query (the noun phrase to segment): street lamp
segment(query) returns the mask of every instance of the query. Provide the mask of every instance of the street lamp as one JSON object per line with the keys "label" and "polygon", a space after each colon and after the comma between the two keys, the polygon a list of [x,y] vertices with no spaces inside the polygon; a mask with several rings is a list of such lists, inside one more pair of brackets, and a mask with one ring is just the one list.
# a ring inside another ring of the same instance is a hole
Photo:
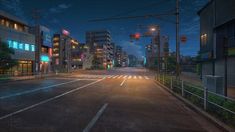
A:
{"label": "street lamp", "polygon": [[153,32],[157,30],[156,29],[155,27],[151,27],[150,30],[151,31]]}

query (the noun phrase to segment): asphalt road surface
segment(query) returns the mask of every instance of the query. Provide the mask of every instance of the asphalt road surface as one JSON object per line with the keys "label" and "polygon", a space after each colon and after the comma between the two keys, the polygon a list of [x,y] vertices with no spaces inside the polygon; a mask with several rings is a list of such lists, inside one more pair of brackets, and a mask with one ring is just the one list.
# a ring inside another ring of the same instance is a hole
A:
{"label": "asphalt road surface", "polygon": [[154,72],[141,68],[122,68],[108,71],[83,71],[64,76],[53,77],[39,80],[15,81],[17,82],[5,83],[0,85],[0,132],[90,132],[166,132],[170,131],[175,132],[208,132],[206,131],[217,132],[221,131],[215,125],[188,108],[180,101],[166,91],[154,82]]}

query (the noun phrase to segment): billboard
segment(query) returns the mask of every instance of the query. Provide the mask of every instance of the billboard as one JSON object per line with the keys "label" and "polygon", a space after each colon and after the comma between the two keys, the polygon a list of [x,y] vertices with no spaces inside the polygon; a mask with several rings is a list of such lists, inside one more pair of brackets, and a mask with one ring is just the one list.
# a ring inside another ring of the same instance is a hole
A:
{"label": "billboard", "polygon": [[43,46],[52,47],[52,35],[49,29],[43,26],[41,26],[40,29],[42,33],[42,37],[43,41],[42,40],[43,44],[42,43]]}

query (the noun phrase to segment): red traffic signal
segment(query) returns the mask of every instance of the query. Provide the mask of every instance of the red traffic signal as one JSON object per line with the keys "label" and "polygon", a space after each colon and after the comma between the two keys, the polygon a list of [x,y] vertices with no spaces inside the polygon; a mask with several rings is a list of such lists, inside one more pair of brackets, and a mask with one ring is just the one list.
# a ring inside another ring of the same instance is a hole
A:
{"label": "red traffic signal", "polygon": [[131,33],[130,38],[133,39],[139,40],[141,36],[141,34],[139,33],[134,33],[136,34],[132,34]]}

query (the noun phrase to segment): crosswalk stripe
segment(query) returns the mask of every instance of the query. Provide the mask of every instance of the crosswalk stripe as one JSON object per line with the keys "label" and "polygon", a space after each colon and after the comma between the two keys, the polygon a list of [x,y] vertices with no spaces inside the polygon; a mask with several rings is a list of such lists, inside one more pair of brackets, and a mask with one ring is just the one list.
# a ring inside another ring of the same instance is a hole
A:
{"label": "crosswalk stripe", "polygon": [[111,77],[114,78],[118,77],[118,75],[117,75],[115,76]]}
{"label": "crosswalk stripe", "polygon": [[129,76],[128,79],[131,79],[132,77],[133,76]]}
{"label": "crosswalk stripe", "polygon": [[135,77],[134,75],[134,79],[137,79],[136,75]]}
{"label": "crosswalk stripe", "polygon": [[112,78],[114,76],[112,75],[107,78]]}
{"label": "crosswalk stripe", "polygon": [[122,78],[127,78],[127,75],[126,75]]}
{"label": "crosswalk stripe", "polygon": [[141,75],[140,77],[139,75],[139,79],[142,79]]}
{"label": "crosswalk stripe", "polygon": [[147,76],[143,76],[146,77],[144,78],[148,80],[149,78]]}
{"label": "crosswalk stripe", "polygon": [[121,75],[117,78],[120,78],[124,75]]}

